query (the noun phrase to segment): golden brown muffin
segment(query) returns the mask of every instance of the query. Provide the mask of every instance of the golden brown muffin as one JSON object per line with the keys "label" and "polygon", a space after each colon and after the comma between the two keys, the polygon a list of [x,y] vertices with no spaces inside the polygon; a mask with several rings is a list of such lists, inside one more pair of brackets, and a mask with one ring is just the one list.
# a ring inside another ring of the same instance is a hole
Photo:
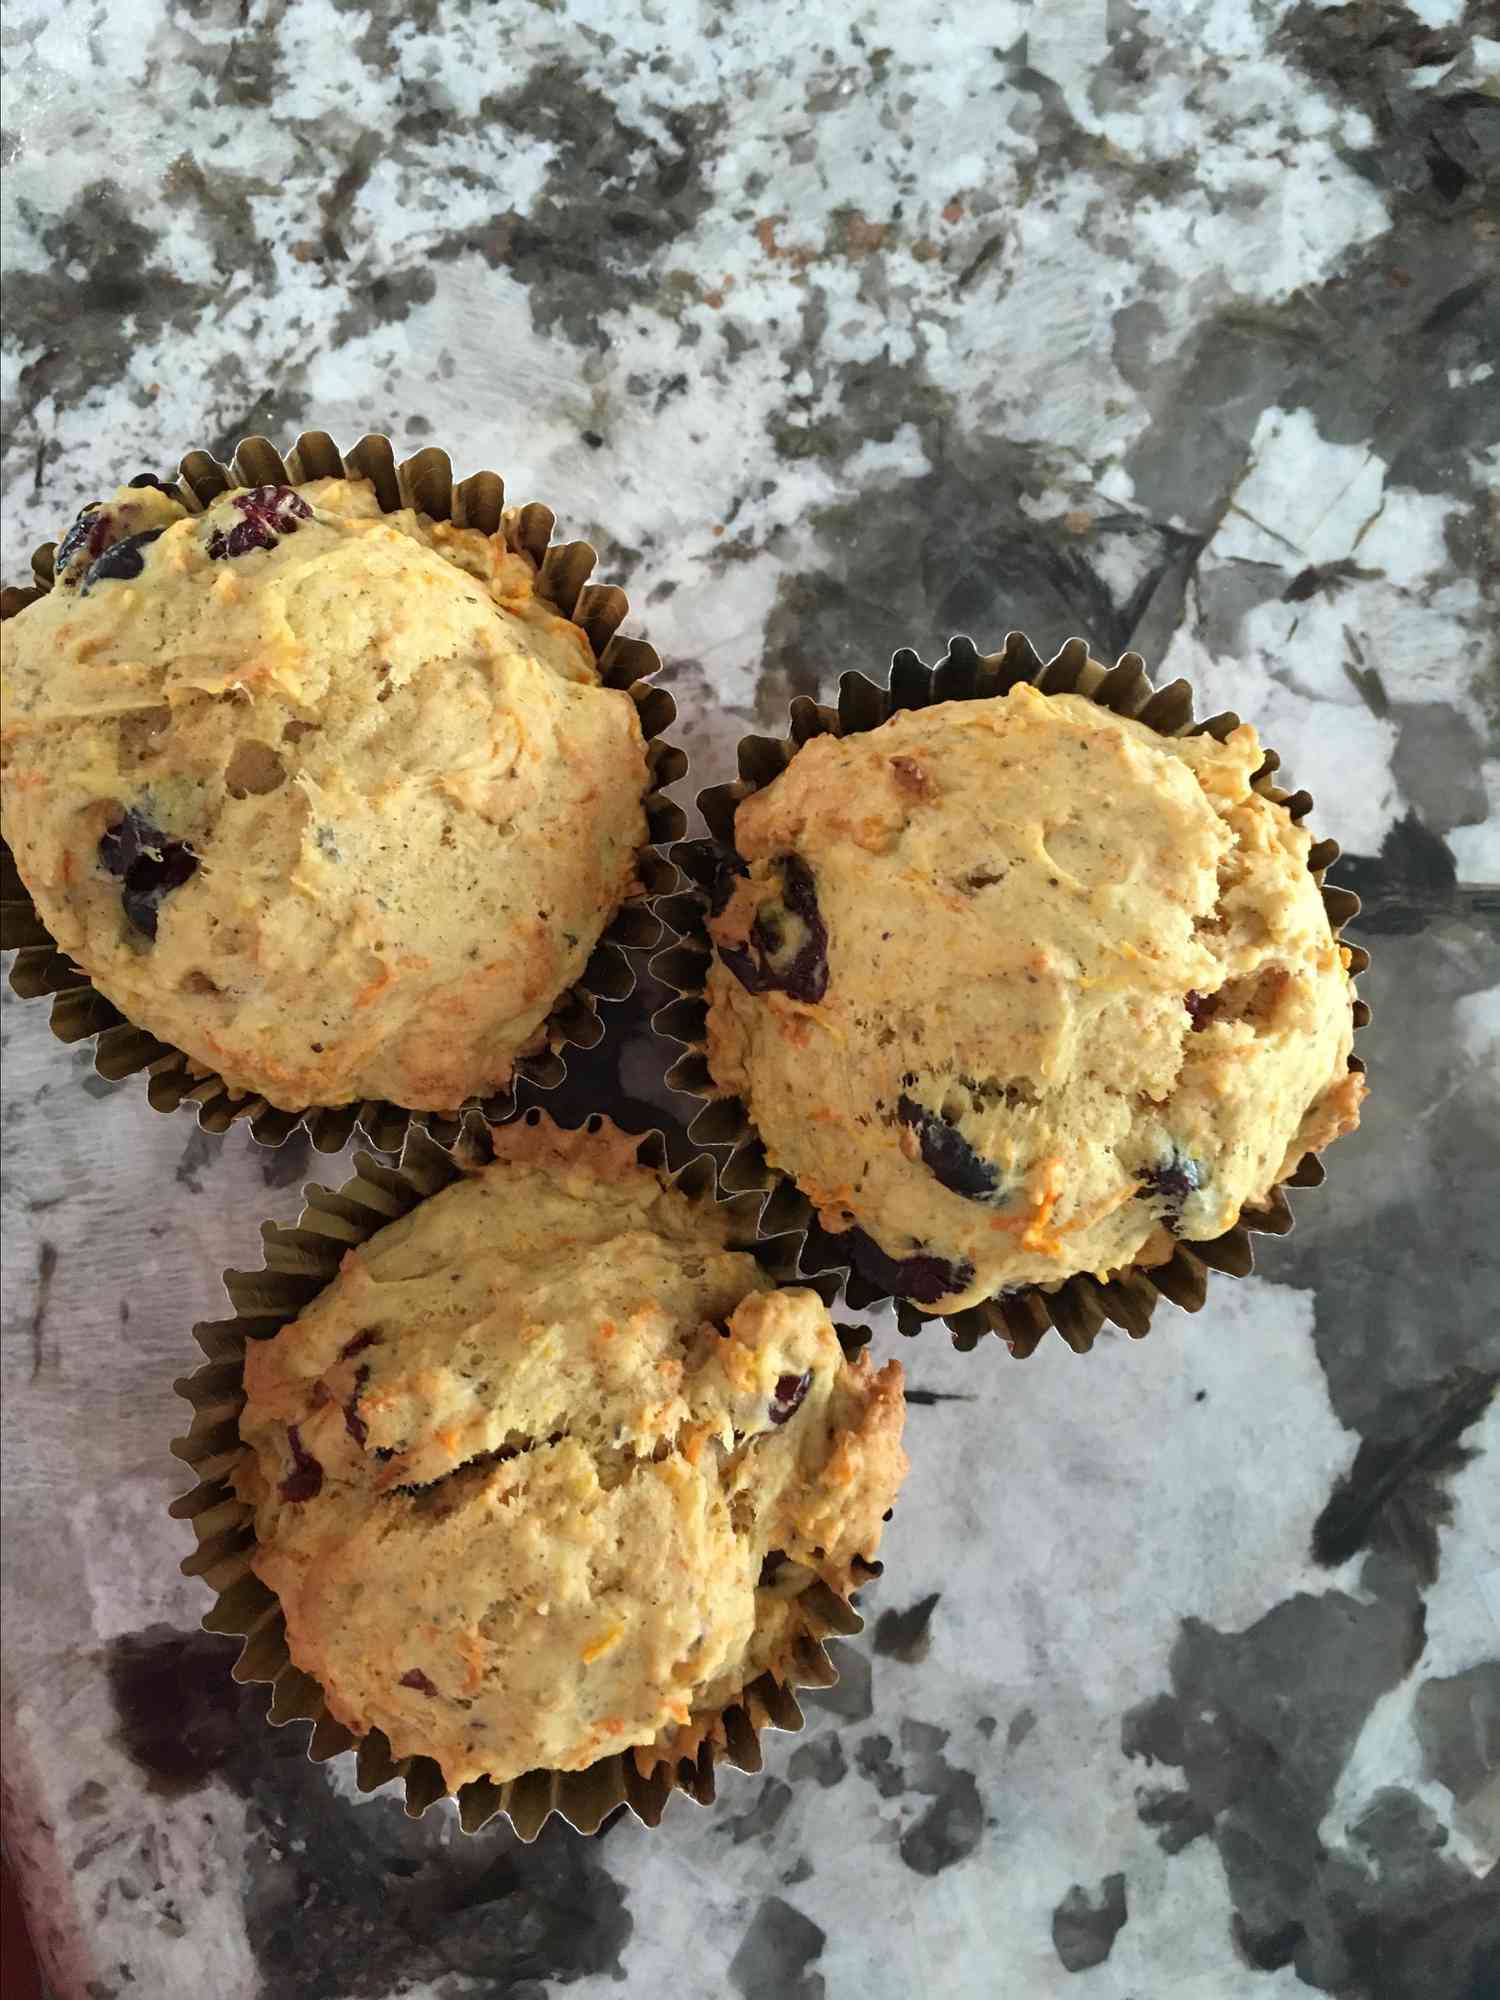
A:
{"label": "golden brown muffin", "polygon": [[196,518],[164,492],[129,487],[83,516],[58,547],[55,588],[4,625],[4,831],[40,914],[58,944],[128,1018],[221,1074],[228,1086],[290,1109],[384,1098],[408,1107],[447,1109],[508,1081],[517,1055],[536,1045],[552,1004],[581,974],[608,920],[635,885],[648,767],[633,701],[601,685],[585,633],[534,595],[535,565],[494,537],[405,511],[383,515],[369,482],[332,480],[231,491]]}
{"label": "golden brown muffin", "polygon": [[576,1770],[632,1745],[670,1746],[783,1661],[799,1628],[793,1593],[816,1576],[845,1593],[875,1549],[904,1470],[902,1369],[847,1361],[822,1302],[810,1290],[775,1290],[750,1256],[727,1248],[724,1209],[690,1201],[634,1162],[637,1142],[618,1133],[562,1135],[546,1127],[497,1130],[495,1162],[437,1195],[348,1255],[337,1279],[280,1334],[247,1350],[240,1493],[255,1505],[256,1572],[282,1600],[292,1661],[320,1681],[333,1714],[353,1731],[384,1730],[395,1756],[430,1755],[453,1788],[485,1774],[499,1782],[534,1768]]}
{"label": "golden brown muffin", "polygon": [[745,1099],[773,1166],[795,1178],[870,1278],[948,1313],[1012,1287],[1162,1260],[1175,1237],[1216,1238],[1312,1150],[1356,1124],[1363,1081],[1347,1069],[1353,1029],[1348,968],[1307,865],[1311,837],[1250,787],[1263,758],[1254,730],[1169,739],[1081,698],[1017,686],[1007,696],[905,711],[869,733],[815,739],[736,813],[737,868],[709,925],[718,952],[709,977],[708,1056],[716,1085]]}

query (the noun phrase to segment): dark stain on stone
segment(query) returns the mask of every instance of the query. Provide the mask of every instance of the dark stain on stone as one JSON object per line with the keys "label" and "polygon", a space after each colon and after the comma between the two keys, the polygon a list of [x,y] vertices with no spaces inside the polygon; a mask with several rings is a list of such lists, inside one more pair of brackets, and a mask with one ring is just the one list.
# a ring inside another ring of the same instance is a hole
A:
{"label": "dark stain on stone", "polygon": [[1381,673],[1377,667],[1361,668],[1347,659],[1344,663],[1344,673],[1368,711],[1378,719],[1384,719],[1390,714],[1390,700]]}
{"label": "dark stain on stone", "polygon": [[[265,1723],[266,1689],[236,1685],[229,1674],[241,1642],[157,1626],[112,1642],[105,1660],[122,1742],[151,1791],[180,1797],[218,1779],[246,1803],[245,1929],[265,1986],[279,2000],[381,2000],[392,1991],[463,1976],[488,1991],[515,1994],[603,1974],[623,1980],[621,1956],[634,1927],[621,1890],[604,1867],[602,1845],[552,1821],[533,1845],[524,1846],[503,1823],[459,1842],[441,1811],[410,1821],[396,1797],[352,1805],[335,1795],[326,1773],[307,1759],[305,1724],[274,1730]],[[317,1911],[317,1950],[309,1951],[308,1910]]]}
{"label": "dark stain on stone", "polygon": [[930,1621],[942,1593],[934,1592],[918,1601],[904,1611],[889,1610],[881,1613],[876,1625],[873,1643],[876,1653],[914,1664],[926,1658],[930,1650]]}
{"label": "dark stain on stone", "polygon": [[1341,857],[1330,878],[1359,894],[1363,905],[1355,929],[1378,936],[1419,932],[1455,905],[1456,866],[1446,842],[1410,811],[1387,832],[1378,858],[1349,854]]}
{"label": "dark stain on stone", "polygon": [[[1130,304],[1116,318],[1116,361],[1152,419],[1126,458],[1138,506],[1211,532],[1249,459],[1250,441],[1261,413],[1272,405],[1310,410],[1322,437],[1371,449],[1389,466],[1389,484],[1476,502],[1447,532],[1471,539],[1464,566],[1483,575],[1485,524],[1478,455],[1500,439],[1500,404],[1491,381],[1467,381],[1472,364],[1485,358],[1488,276],[1475,277],[1475,225],[1500,197],[1500,108],[1473,89],[1423,86],[1413,73],[1427,63],[1452,62],[1466,44],[1463,26],[1433,32],[1387,5],[1330,7],[1302,0],[1276,31],[1274,46],[1329,94],[1357,107],[1375,126],[1373,145],[1341,149],[1348,165],[1379,187],[1391,221],[1384,234],[1349,250],[1331,276],[1271,305],[1235,299],[1195,324],[1179,352],[1165,357],[1153,342],[1135,340]],[[1454,199],[1433,183],[1432,158],[1452,161],[1469,177]],[[1175,420],[1184,408],[1193,412],[1191,426]]]}
{"label": "dark stain on stone", "polygon": [[220,1141],[195,1122],[174,1170],[174,1180],[195,1194],[202,1191],[202,1170],[220,1155]]}
{"label": "dark stain on stone", "polygon": [[872,1784],[880,1797],[890,1799],[916,1794],[931,1801],[902,1835],[897,1848],[905,1865],[919,1875],[934,1876],[974,1853],[984,1832],[984,1813],[973,1772],[950,1763],[943,1753],[950,1731],[907,1717],[901,1721],[899,1757],[889,1735],[874,1731],[855,1746],[854,1766],[859,1775]]}
{"label": "dark stain on stone", "polygon": [[768,1897],[761,1903],[728,1968],[729,1984],[746,2000],[825,2000],[826,1987],[823,1975],[808,1970],[823,1952],[827,1934],[803,1913],[779,1897]]}
{"label": "dark stain on stone", "polygon": [[1116,1938],[1128,1918],[1124,1876],[1120,1872],[1105,1876],[1095,1898],[1080,1884],[1074,1884],[1053,1911],[1051,1929],[1053,1943],[1059,1959],[1069,1973],[1080,1973],[1107,1960]]}
{"label": "dark stain on stone", "polygon": [[308,395],[294,384],[301,371],[300,361],[289,366],[286,374],[273,386],[254,391],[242,365],[237,358],[224,362],[218,372],[222,379],[215,382],[215,406],[209,418],[203,447],[226,464],[243,438],[262,435],[278,442],[293,438],[307,423],[312,413]]}
{"label": "dark stain on stone", "polygon": [[1360,1434],[1390,1435],[1390,1395],[1420,1392],[1459,1368],[1500,1369],[1500,1314],[1475,1307],[1500,1295],[1500,1241],[1492,1220],[1500,1210],[1500,1168],[1494,1137],[1500,1102],[1492,1076],[1465,1054],[1455,1014],[1460,1002],[1500,980],[1500,924],[1464,897],[1460,884],[1455,907],[1420,935],[1398,930],[1378,937],[1370,970],[1359,983],[1375,1014],[1358,1043],[1375,1084],[1359,1130],[1332,1150],[1327,1183],[1299,1207],[1299,1228],[1275,1246],[1275,1276],[1317,1295],[1313,1339],[1338,1419]]}
{"label": "dark stain on stone", "polygon": [[798,1696],[804,1706],[830,1711],[846,1723],[857,1723],[868,1719],[873,1713],[872,1673],[869,1658],[863,1651],[841,1640],[828,1640],[824,1646],[839,1674],[838,1683],[825,1689],[809,1689]]}
{"label": "dark stain on stone", "polygon": [[768,1840],[773,1836],[792,1800],[792,1787],[784,1781],[773,1777],[760,1782],[753,1804],[746,1811],[736,1814],[721,1814],[713,1821],[712,1830],[716,1835],[729,1837],[733,1845],[739,1846],[750,1840]]}
{"label": "dark stain on stone", "polygon": [[1500,1771],[1500,1661],[1487,1660],[1453,1676],[1427,1678],[1418,1690],[1413,1706],[1413,1727],[1423,1754],[1423,1775],[1444,1784],[1461,1805],[1477,1795]]}
{"label": "dark stain on stone", "polygon": [[91,182],[56,216],[42,216],[22,200],[19,217],[42,254],[39,269],[10,269],[6,276],[6,309],[10,335],[20,348],[36,352],[20,373],[17,408],[29,411],[51,397],[69,406],[124,380],[134,353],[159,341],[169,329],[189,333],[212,304],[212,287],[183,281],[163,259],[158,238],[136,219],[114,183],[103,179]]}
{"label": "dark stain on stone", "polygon": [[282,50],[277,36],[257,28],[237,37],[232,41],[216,77],[215,100],[218,105],[249,110],[268,109],[289,81],[282,65]]}
{"label": "dark stain on stone", "polygon": [[377,131],[367,130],[358,134],[341,168],[326,191],[319,198],[320,219],[319,246],[323,262],[346,263],[350,255],[345,239],[345,231],[351,222],[355,201],[366,184],[383,150],[382,136]]}
{"label": "dark stain on stone", "polygon": [[856,1745],[854,1762],[856,1770],[873,1785],[881,1798],[899,1797],[905,1789],[904,1771],[892,1758],[893,1740],[881,1731],[865,1737]]}
{"label": "dark stain on stone", "polygon": [[805,1855],[800,1855],[781,1876],[782,1885],[786,1887],[796,1886],[812,1878],[815,1872],[813,1865]]}
{"label": "dark stain on stone", "polygon": [[1494,1903],[1492,1891],[1437,1853],[1446,1834],[1421,1823],[1421,1810],[1403,1794],[1384,1794],[1349,1833],[1377,1862],[1371,1868],[1325,1846],[1318,1832],[1355,1741],[1376,1702],[1410,1672],[1422,1648],[1426,1615],[1409,1565],[1379,1554],[1367,1561],[1362,1579],[1365,1602],[1342,1593],[1294,1596],[1240,1633],[1221,1633],[1195,1619],[1185,1621],[1170,1659],[1172,1692],[1136,1708],[1125,1719],[1121,1743],[1127,1755],[1181,1768],[1181,1788],[1142,1787],[1137,1810],[1169,1854],[1206,1832],[1218,1847],[1233,1903],[1232,1935],[1243,1960],[1263,1970],[1292,1964],[1303,1981],[1342,1994],[1424,1994],[1424,2000],[1468,2000]]}
{"label": "dark stain on stone", "polygon": [[276,266],[272,246],[257,230],[252,199],[273,196],[278,190],[267,180],[230,170],[218,162],[208,172],[191,151],[184,151],[169,165],[161,183],[163,200],[169,208],[195,212],[218,274],[225,280],[249,276],[268,289],[276,282]]}
{"label": "dark stain on stone", "polygon": [[247,1698],[229,1676],[242,1642],[200,1633],[181,1634],[159,1624],[115,1640],[105,1657],[109,1684],[116,1710],[120,1745],[144,1775],[148,1791],[171,1799],[195,1790],[242,1758],[244,1733],[240,1714]]}
{"label": "dark stain on stone", "polygon": [[883,679],[893,645],[905,643],[932,657],[956,634],[969,635],[986,651],[1014,627],[1026,631],[1046,658],[1071,634],[1087,636],[1096,655],[1111,660],[1138,640],[1148,614],[1174,622],[1201,540],[1165,523],[1118,511],[1079,522],[1070,516],[1038,521],[1023,511],[1022,499],[1045,491],[1052,480],[1045,451],[996,439],[955,440],[944,423],[931,440],[935,470],[881,485],[878,506],[867,491],[810,516],[811,532],[830,560],[816,569],[783,574],[767,621],[756,709],[764,721],[780,717],[792,696],[823,694],[839,673],[855,669]]}
{"label": "dark stain on stone", "polygon": [[406,320],[415,308],[430,301],[436,293],[436,275],[424,265],[416,265],[400,271],[360,272],[345,280],[348,299],[333,328],[331,342],[335,348],[349,340]]}
{"label": "dark stain on stone", "polygon": [[674,274],[662,270],[663,255],[678,238],[691,231],[710,203],[706,167],[725,126],[720,105],[651,107],[665,137],[628,122],[586,69],[564,58],[539,65],[516,88],[485,99],[479,114],[503,177],[505,134],[542,140],[554,150],[541,190],[524,216],[513,208],[497,213],[485,224],[448,234],[433,246],[435,258],[479,255],[492,269],[506,267],[525,288],[534,326],[543,334],[561,333],[582,348],[604,349],[611,345],[600,316],[623,305],[644,304],[660,310],[675,297],[694,303],[700,288],[688,273],[674,291]]}
{"label": "dark stain on stone", "polygon": [[947,1402],[972,1402],[978,1400],[974,1395],[957,1392],[939,1392],[930,1390],[907,1388],[905,1395],[906,1406],[928,1407]]}
{"label": "dark stain on stone", "polygon": [[302,1182],[307,1178],[311,1167],[313,1150],[310,1136],[305,1126],[299,1125],[279,1146],[263,1149],[258,1160],[265,1185],[271,1188],[282,1188]]}
{"label": "dark stain on stone", "polygon": [[1439,1564],[1439,1527],[1452,1519],[1452,1501],[1444,1483],[1476,1454],[1462,1442],[1464,1432],[1483,1418],[1500,1382],[1500,1372],[1463,1368],[1418,1392],[1406,1389],[1390,1394],[1382,1411],[1374,1413],[1350,1471],[1339,1480],[1313,1528],[1311,1550],[1316,1562],[1335,1568],[1366,1547],[1402,1558],[1425,1587],[1436,1581]]}
{"label": "dark stain on stone", "polygon": [[36,1382],[43,1372],[45,1357],[45,1336],[52,1286],[59,1259],[57,1244],[45,1238],[39,1242],[35,1296],[30,1321],[31,1381]]}
{"label": "dark stain on stone", "polygon": [[1305,567],[1289,581],[1281,594],[1283,602],[1303,602],[1319,595],[1334,596],[1347,582],[1374,579],[1381,572],[1358,565],[1351,557]]}
{"label": "dark stain on stone", "polygon": [[900,1737],[909,1788],[932,1799],[917,1821],[903,1834],[897,1847],[903,1861],[916,1874],[932,1877],[970,1856],[980,1844],[984,1828],[984,1814],[973,1772],[950,1763],[942,1753],[949,1738],[948,1730],[906,1718],[901,1724]]}
{"label": "dark stain on stone", "polygon": [[1033,1732],[1037,1723],[1036,1711],[1028,1706],[1022,1706],[1012,1717],[1007,1727],[1006,1736],[1006,1746],[1008,1750],[1014,1750]]}
{"label": "dark stain on stone", "polygon": [[841,1782],[848,1768],[841,1738],[837,1730],[829,1730],[801,1744],[792,1754],[788,1762],[788,1772],[791,1779],[797,1782],[810,1780],[826,1790]]}
{"label": "dark stain on stone", "polygon": [[1488,813],[1484,768],[1487,745],[1467,714],[1445,702],[1394,702],[1386,709],[1400,730],[1392,758],[1392,772],[1401,795],[1409,802],[1420,822],[1439,836],[1459,826],[1481,823]]}

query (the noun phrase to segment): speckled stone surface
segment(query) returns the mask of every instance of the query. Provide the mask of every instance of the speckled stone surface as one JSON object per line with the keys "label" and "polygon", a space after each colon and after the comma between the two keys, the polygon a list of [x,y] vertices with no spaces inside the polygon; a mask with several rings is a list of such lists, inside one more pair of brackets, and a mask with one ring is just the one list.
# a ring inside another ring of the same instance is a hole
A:
{"label": "speckled stone surface", "polygon": [[[9,1850],[65,2000],[322,2000],[614,1993],[883,2000],[918,1992],[1091,2000],[1490,2000],[1500,1989],[1500,1271],[1500,993],[1496,483],[1500,460],[1500,42],[1483,0],[1055,0],[940,9],[584,0],[502,9],[455,0],[14,2],[7,13],[4,574],[110,481],[255,432],[383,430],[498,469],[597,545],[665,659],[700,784],[724,777],[735,736],[904,644],[1083,634],[1258,720],[1347,852],[1335,876],[1365,896],[1370,1113],[1248,1282],[1217,1281],[1196,1319],[1165,1310],[1145,1344],[955,1355],[940,1331],[910,1344],[912,1476],[842,1679],[708,1815],[679,1800],[654,1834],[626,1817],[588,1841],[554,1825],[534,1847],[355,1793],[349,1759],[318,1768],[227,1678],[234,1645],[196,1632],[206,1593],[176,1572],[190,1533],[167,1518],[192,1321],[220,1311],[219,1268],[258,1262],[257,1224],[348,1163],[201,1133],[50,1039],[43,1009],[6,998],[4,1740]],[[575,1103],[621,1088],[627,1121],[673,1115],[641,998],[569,1084]]]}

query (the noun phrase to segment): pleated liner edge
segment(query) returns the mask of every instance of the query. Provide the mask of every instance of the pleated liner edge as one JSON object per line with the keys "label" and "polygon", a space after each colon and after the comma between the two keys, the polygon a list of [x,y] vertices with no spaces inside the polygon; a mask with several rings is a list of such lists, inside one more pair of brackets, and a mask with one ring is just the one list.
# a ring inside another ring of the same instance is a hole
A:
{"label": "pleated liner edge", "polygon": [[[358,1739],[330,1715],[319,1683],[291,1662],[279,1599],[252,1573],[253,1511],[233,1491],[229,1475],[246,1449],[238,1429],[246,1343],[273,1337],[332,1279],[344,1254],[489,1157],[487,1128],[471,1115],[452,1148],[441,1145],[413,1126],[397,1168],[357,1154],[355,1176],[336,1192],[314,1184],[304,1190],[306,1205],[295,1227],[264,1224],[265,1265],[261,1270],[224,1272],[234,1316],[193,1328],[206,1362],[173,1385],[194,1410],[190,1429],[170,1449],[197,1474],[198,1484],[171,1503],[170,1514],[192,1522],[198,1546],[180,1565],[184,1574],[202,1578],[216,1594],[202,1629],[245,1639],[232,1675],[238,1682],[270,1684],[269,1723],[310,1722],[309,1758],[319,1763],[357,1746],[356,1780],[361,1792],[402,1777],[408,1814],[416,1818],[450,1791],[436,1762],[423,1756],[396,1760],[379,1730]],[[658,1761],[646,1772],[628,1749],[577,1772],[535,1770],[502,1784],[472,1781],[455,1794],[461,1829],[473,1833],[504,1813],[522,1840],[533,1841],[554,1812],[581,1833],[591,1833],[621,1805],[654,1828],[675,1791],[704,1806],[713,1802],[720,1763],[751,1774],[762,1769],[762,1731],[802,1729],[796,1688],[828,1688],[839,1678],[823,1642],[859,1633],[864,1623],[852,1603],[818,1578],[799,1597],[804,1626],[781,1678],[767,1671],[744,1689],[738,1702],[702,1722],[704,1732],[694,1757]],[[729,1197],[734,1247],[744,1248],[778,1283],[810,1284],[831,1303],[837,1282],[796,1273],[798,1238],[767,1239],[757,1229],[758,1197]],[[663,1133],[641,1135],[635,1157],[694,1201],[721,1199],[714,1160],[702,1152],[671,1176]],[[839,1326],[839,1338],[851,1358],[869,1339],[865,1328]],[[881,1575],[881,1564],[857,1561],[856,1587]],[[522,1115],[532,1124],[551,1123],[535,1106]],[[583,1122],[591,1132],[606,1123],[598,1116]]]}
{"label": "pleated liner edge", "polygon": [[[511,1085],[474,1105],[493,1123],[515,1114],[515,1080],[523,1077],[541,1089],[555,1088],[567,1074],[561,1047],[593,1048],[604,1034],[597,1003],[627,999],[637,984],[628,949],[650,949],[662,940],[654,902],[676,879],[659,848],[679,838],[687,824],[681,809],[665,792],[687,772],[687,756],[664,736],[677,714],[672,695],[649,684],[662,664],[652,646],[618,631],[630,608],[623,589],[590,581],[598,556],[588,542],[551,543],[555,514],[534,502],[513,514],[508,539],[538,565],[538,592],[587,635],[605,685],[628,692],[637,709],[648,756],[648,844],[639,857],[644,896],[625,905],[606,928],[579,982],[561,996],[546,1020],[543,1046],[516,1062]],[[233,1094],[215,1070],[129,1021],[55,945],[21,880],[9,845],[0,841],[0,949],[18,951],[9,982],[23,999],[51,998],[51,1032],[66,1044],[95,1037],[95,1071],[111,1082],[145,1071],[150,1105],[162,1113],[193,1104],[203,1129],[220,1134],[244,1120],[259,1143],[275,1147],[304,1123],[318,1151],[340,1151],[358,1125],[379,1150],[398,1151],[411,1119],[420,1119],[450,1141],[458,1132],[458,1116],[417,1113],[383,1100],[286,1112],[257,1094]],[[182,457],[173,491],[194,513],[231,486],[349,477],[370,479],[385,513],[406,506],[492,535],[505,514],[503,480],[487,470],[455,483],[448,454],[432,446],[399,463],[388,438],[369,434],[343,454],[325,432],[308,432],[284,456],[263,437],[242,440],[228,465],[197,449]],[[5,590],[0,617],[9,618],[52,588],[53,543],[32,556],[33,587]]]}
{"label": "pleated liner edge", "polygon": [[[706,1100],[689,1129],[694,1144],[730,1149],[721,1174],[725,1190],[763,1199],[762,1229],[770,1236],[802,1232],[801,1270],[806,1274],[840,1273],[847,1306],[861,1312],[893,1296],[861,1275],[838,1236],[820,1227],[811,1203],[790,1178],[771,1168],[745,1103],[717,1091],[707,1064],[705,982],[711,955],[706,929],[707,899],[719,853],[733,842],[735,812],[742,799],[774,782],[802,745],[819,735],[844,736],[874,729],[897,713],[947,701],[991,698],[1026,680],[1045,693],[1074,692],[1169,736],[1209,733],[1222,741],[1241,721],[1233,711],[1194,720],[1192,688],[1182,679],[1156,690],[1139,655],[1128,651],[1108,670],[1074,637],[1045,662],[1025,635],[1011,631],[998,652],[982,656],[968,638],[954,638],[935,668],[907,648],[894,655],[887,687],[857,672],[842,675],[835,707],[800,697],[792,703],[786,737],[746,736],[738,749],[739,780],[702,791],[698,800],[712,838],[678,843],[671,857],[694,887],[660,902],[658,912],[679,935],[650,961],[651,974],[678,994],[652,1017],[654,1030],[686,1048],[667,1076],[673,1087]],[[895,1299],[898,1326],[911,1336],[936,1317],[945,1321],[958,1348],[970,1351],[989,1333],[1000,1337],[1018,1359],[1029,1356],[1051,1328],[1076,1352],[1086,1352],[1107,1323],[1138,1339],[1146,1335],[1161,1298],[1192,1314],[1204,1305],[1209,1270],[1240,1278],[1254,1270],[1253,1234],[1285,1235],[1295,1221],[1284,1189],[1319,1187],[1326,1170],[1310,1152],[1261,1208],[1244,1209],[1235,1225],[1213,1241],[1179,1244],[1165,1265],[1129,1267],[1103,1282],[1084,1273],[1052,1287],[1026,1286],[950,1315],[927,1312],[906,1299]],[[1359,897],[1324,880],[1340,849],[1334,840],[1315,841],[1308,857],[1336,938],[1359,910]],[[1290,793],[1273,782],[1280,758],[1268,748],[1253,785],[1300,824],[1314,804],[1305,789]],[[1370,957],[1361,946],[1349,945],[1351,975],[1365,971]],[[1356,997],[1352,1003],[1356,1030],[1369,1020],[1369,1007]]]}

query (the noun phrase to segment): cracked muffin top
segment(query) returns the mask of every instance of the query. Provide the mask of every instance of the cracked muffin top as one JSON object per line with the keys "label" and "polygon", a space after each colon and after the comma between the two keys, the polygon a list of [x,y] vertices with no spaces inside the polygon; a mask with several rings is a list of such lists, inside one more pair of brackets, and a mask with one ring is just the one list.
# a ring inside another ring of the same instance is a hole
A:
{"label": "cracked muffin top", "polygon": [[717,951],[709,976],[708,1059],[716,1085],[745,1099],[773,1165],[796,1180],[872,1281],[947,1313],[1013,1287],[1165,1260],[1176,1238],[1215,1239],[1314,1149],[1356,1124],[1363,1079],[1348,1068],[1353,1028],[1347,952],[1336,941],[1308,862],[1310,836],[1250,785],[1264,758],[1253,728],[1170,740],[1075,695],[1045,695],[1023,683],[1004,696],[903,712],[870,733],[812,739],[772,784],[744,800],[709,926]]}
{"label": "cracked muffin top", "polygon": [[383,515],[368,481],[331,480],[230,491],[196,517],[164,491],[133,487],[84,512],[56,549],[56,587],[4,625],[4,829],[23,879],[57,944],[128,1018],[221,1074],[230,1088],[290,1109],[382,1098],[413,1108],[447,1109],[508,1081],[517,1055],[538,1044],[549,1009],[582,972],[605,925],[635,885],[648,767],[631,697],[601,686],[586,634],[535,595],[535,565],[494,537],[405,511]]}
{"label": "cracked muffin top", "polygon": [[383,1729],[395,1754],[434,1757],[450,1786],[542,1768],[573,1770],[635,1745],[673,1754],[764,1670],[778,1667],[801,1632],[796,1595],[819,1577],[842,1594],[858,1582],[904,1473],[902,1368],[847,1360],[822,1302],[811,1290],[775,1290],[750,1256],[727,1247],[723,1207],[689,1200],[634,1160],[638,1142],[613,1130],[565,1135],[545,1124],[497,1130],[495,1162],[452,1185],[345,1257],[339,1276],[278,1336],[247,1348],[239,1491],[255,1510],[256,1572],[281,1598],[292,1660],[321,1683],[333,1714],[356,1733]]}

